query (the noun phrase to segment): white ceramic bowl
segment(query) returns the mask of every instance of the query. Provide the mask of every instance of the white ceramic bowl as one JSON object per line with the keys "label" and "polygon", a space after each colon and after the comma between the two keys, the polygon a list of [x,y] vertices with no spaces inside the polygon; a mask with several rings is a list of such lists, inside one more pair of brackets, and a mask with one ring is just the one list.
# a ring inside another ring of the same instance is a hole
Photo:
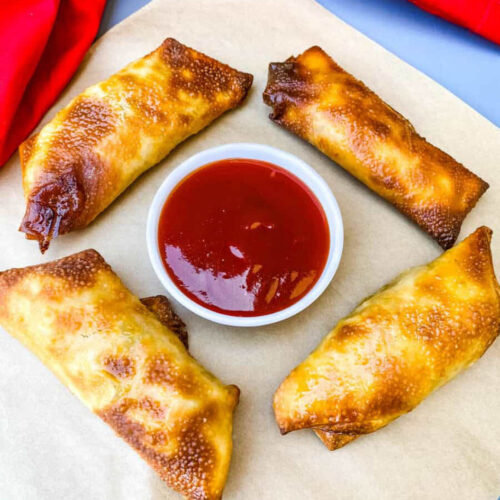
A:
{"label": "white ceramic bowl", "polygon": [[[156,193],[149,211],[147,225],[147,243],[149,256],[154,270],[170,296],[197,315],[220,324],[251,327],[274,323],[290,317],[300,312],[317,299],[330,283],[338,267],[343,249],[343,224],[340,210],[335,198],[327,184],[315,170],[303,161],[293,155],[278,149],[265,145],[249,143],[234,143],[211,148],[194,155],[185,161],[169,174]],[[274,164],[290,172],[301,180],[315,194],[325,213],[330,231],[330,249],[326,264],[320,277],[311,290],[299,301],[280,311],[260,316],[246,317],[228,315],[213,311],[193,301],[182,292],[171,279],[164,266],[160,253],[158,241],[158,225],[163,206],[173,189],[187,176],[204,165],[227,158],[243,158],[260,160]]]}

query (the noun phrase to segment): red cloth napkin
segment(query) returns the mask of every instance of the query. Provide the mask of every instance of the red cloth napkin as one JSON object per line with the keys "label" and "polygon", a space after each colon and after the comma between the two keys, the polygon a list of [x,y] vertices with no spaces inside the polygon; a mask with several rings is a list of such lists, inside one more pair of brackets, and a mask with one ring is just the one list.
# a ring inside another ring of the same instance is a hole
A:
{"label": "red cloth napkin", "polygon": [[428,11],[452,22],[463,26],[488,39],[500,45],[500,0],[410,0],[411,2]]}
{"label": "red cloth napkin", "polygon": [[0,166],[6,162],[19,145],[32,131],[69,81],[96,35],[106,0],[0,0]]}

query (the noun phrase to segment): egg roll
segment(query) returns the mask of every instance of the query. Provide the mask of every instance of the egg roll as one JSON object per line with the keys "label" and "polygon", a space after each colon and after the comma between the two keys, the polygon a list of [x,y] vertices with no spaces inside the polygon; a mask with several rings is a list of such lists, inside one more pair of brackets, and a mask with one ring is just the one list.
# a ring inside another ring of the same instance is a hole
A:
{"label": "egg roll", "polygon": [[20,147],[20,154],[26,209],[20,228],[30,239],[38,240],[42,253],[47,249],[51,240],[57,236],[86,226],[110,204],[141,174],[160,161],[176,146],[190,136],[198,132],[226,111],[239,105],[252,85],[252,75],[241,72],[169,38],[158,49],[132,63],[106,80],[90,87],[76,97],[36,134],[25,141]]}
{"label": "egg roll", "polygon": [[220,499],[228,471],[232,449],[232,420],[239,393],[237,386],[225,386],[190,356],[180,338],[186,339],[185,325],[174,315],[165,299],[156,297],[140,300],[129,291],[97,252],[88,250],[53,262],[21,269],[13,269],[0,273],[0,325],[28,348],[91,410],[112,427],[114,431],[134,448],[169,486],[190,500]]}
{"label": "egg roll", "polygon": [[430,394],[478,360],[497,337],[500,327],[500,288],[495,276],[490,248],[491,230],[482,226],[460,243],[429,264],[409,270],[374,295],[366,299],[348,316],[340,321],[308,358],[292,371],[279,387],[274,396],[274,413],[282,434],[301,429],[313,428],[328,448],[337,449],[361,435],[373,432],[385,426],[398,417],[412,410]]}
{"label": "egg roll", "polygon": [[314,46],[297,57],[292,57],[282,63],[270,63],[269,78],[263,97],[266,104],[272,107],[270,119],[309,142],[416,223],[445,249],[451,248],[458,237],[463,220],[487,188],[488,184],[440,149],[431,144],[418,134],[410,122],[386,103],[365,85],[343,69],[319,47]]}

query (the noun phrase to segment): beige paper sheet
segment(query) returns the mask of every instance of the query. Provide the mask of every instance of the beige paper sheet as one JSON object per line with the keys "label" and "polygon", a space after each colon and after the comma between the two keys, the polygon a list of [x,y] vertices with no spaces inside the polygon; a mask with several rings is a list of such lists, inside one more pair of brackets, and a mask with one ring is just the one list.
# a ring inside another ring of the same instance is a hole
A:
{"label": "beige paper sheet", "polygon": [[[428,399],[413,412],[335,452],[328,452],[310,430],[281,437],[270,410],[273,392],[289,371],[308,354],[333,325],[362,299],[409,266],[425,263],[440,254],[439,246],[406,219],[313,148],[272,124],[261,98],[269,61],[280,61],[317,43],[413,122],[417,130],[489,182],[492,186],[465,222],[460,239],[484,223],[494,229],[493,247],[495,262],[500,273],[500,130],[444,89],[339,20],[312,0],[157,0],[100,38],[68,89],[47,116],[45,122],[72,97],[92,83],[104,79],[130,61],[156,48],[168,35],[255,76],[255,84],[245,104],[182,145],[164,161],[141,178],[88,228],[56,240],[43,258],[34,242],[29,242],[17,231],[24,209],[18,156],[0,170],[0,269],[23,266],[61,257],[89,247],[99,250],[134,292],[142,296],[164,292],[148,261],[145,240],[145,223],[149,205],[159,184],[174,167],[194,153],[222,143],[247,141],[267,144],[289,151],[311,164],[330,185],[342,209],[345,227],[345,249],[340,268],[326,292],[306,311],[282,323],[257,329],[236,329],[210,323],[176,306],[189,328],[191,350],[196,357],[225,382],[238,384],[243,394],[235,418],[233,459],[224,498],[254,500],[275,499],[386,499],[495,500],[500,494],[500,340],[495,343],[477,364]],[[153,500],[177,498],[124,442],[75,398],[32,354],[1,330],[0,335],[0,500]]]}

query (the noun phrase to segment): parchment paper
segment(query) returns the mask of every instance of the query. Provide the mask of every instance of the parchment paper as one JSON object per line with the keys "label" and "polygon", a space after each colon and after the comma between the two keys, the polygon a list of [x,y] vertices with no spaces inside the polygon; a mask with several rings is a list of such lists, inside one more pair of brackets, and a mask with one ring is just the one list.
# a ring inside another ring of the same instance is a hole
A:
{"label": "parchment paper", "polygon": [[[460,239],[484,223],[494,229],[493,246],[496,267],[500,273],[500,130],[450,93],[339,20],[312,0],[157,0],[115,28],[97,42],[73,82],[44,120],[48,121],[58,109],[86,87],[109,76],[130,61],[156,48],[168,35],[255,76],[255,84],[246,103],[176,149],[174,153],[141,178],[87,229],[57,239],[44,257],[17,229],[24,211],[19,163],[17,155],[0,172],[0,269],[25,266],[61,257],[89,247],[99,250],[134,293],[145,296],[164,292],[148,261],[145,240],[145,224],[149,204],[160,183],[174,167],[197,151],[223,143],[244,141],[268,144],[289,151],[311,164],[330,185],[342,209],[345,227],[345,248],[340,268],[326,292],[308,310],[280,324],[251,330],[218,326],[195,316],[177,305],[177,310],[189,326],[191,353],[225,382],[238,384],[243,395],[235,417],[233,460],[225,492],[226,499],[478,499],[496,499],[500,494],[500,340],[495,343],[480,361],[414,410],[374,434],[366,435],[338,451],[328,452],[310,430],[281,437],[270,410],[273,392],[290,370],[307,356],[334,324],[359,302],[409,266],[426,263],[440,254],[440,248],[416,226],[314,149],[271,123],[261,98],[269,61],[280,61],[318,43],[343,66],[366,83],[413,122],[418,131],[491,183],[491,188],[467,218]],[[1,330],[0,335],[0,500],[97,500],[178,499],[136,454],[73,396],[31,353]]]}

